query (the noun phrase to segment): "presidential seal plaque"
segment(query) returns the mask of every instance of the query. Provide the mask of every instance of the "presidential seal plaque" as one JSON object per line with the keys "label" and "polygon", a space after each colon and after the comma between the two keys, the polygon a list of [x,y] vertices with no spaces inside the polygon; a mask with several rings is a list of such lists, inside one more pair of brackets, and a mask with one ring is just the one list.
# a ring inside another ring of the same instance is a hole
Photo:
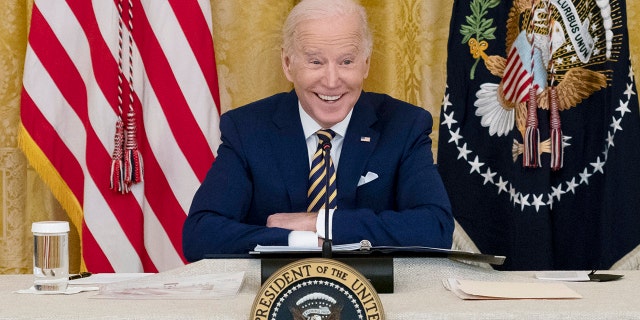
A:
{"label": "presidential seal plaque", "polygon": [[383,308],[382,304],[377,293],[369,281],[363,275],[353,268],[339,261],[321,258],[310,258],[296,261],[286,265],[275,272],[265,281],[253,302],[250,319],[257,320],[314,320],[365,319],[370,320],[385,319]]}

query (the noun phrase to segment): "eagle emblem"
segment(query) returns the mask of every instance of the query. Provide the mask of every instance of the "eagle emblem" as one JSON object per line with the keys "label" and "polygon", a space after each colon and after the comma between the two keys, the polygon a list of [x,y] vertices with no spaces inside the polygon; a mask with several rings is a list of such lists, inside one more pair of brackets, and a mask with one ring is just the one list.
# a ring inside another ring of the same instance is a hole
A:
{"label": "eagle emblem", "polygon": [[307,295],[299,299],[294,306],[290,306],[289,309],[292,315],[293,320],[341,320],[340,314],[343,307],[332,297],[322,293],[315,292]]}
{"label": "eagle emblem", "polygon": [[[471,97],[457,96],[466,89],[452,91],[447,87],[442,105],[441,133],[447,133],[449,138],[442,138],[442,143],[453,144],[457,151],[457,160],[465,161],[470,169],[468,173],[480,175],[483,185],[493,185],[498,194],[508,193],[511,203],[522,211],[532,206],[537,212],[542,208],[550,209],[567,193],[575,193],[580,186],[587,186],[592,177],[603,173],[610,149],[615,147],[616,133],[622,131],[621,123],[625,115],[632,113],[629,107],[630,99],[636,99],[633,71],[629,66],[626,89],[612,85],[615,70],[611,69],[612,63],[618,63],[625,39],[618,29],[625,27],[619,2],[611,0],[513,0],[504,22],[506,28],[498,30],[490,12],[501,4],[501,0],[471,0],[469,4],[470,12],[459,26],[461,44],[468,48],[472,65],[466,72],[471,86]],[[533,188],[524,181],[513,180],[515,176],[533,176],[533,170],[521,171],[517,168],[538,168],[543,166],[559,172],[548,189]],[[576,147],[584,145],[584,137],[589,131],[576,121],[596,119],[609,127],[601,126],[598,131],[604,133],[602,149],[589,151]],[[619,96],[616,106],[587,103],[592,96],[605,94],[603,90]],[[501,154],[494,149],[498,146],[503,148],[510,145],[509,155],[514,166],[506,166],[494,156]],[[565,160],[572,161],[580,156],[580,164],[569,172],[561,169]],[[486,138],[496,139],[496,145],[477,144],[478,134],[483,134],[486,129]],[[497,34],[504,40],[504,49],[495,50]],[[482,73],[482,81],[476,81],[476,73]],[[476,123],[483,130],[479,131],[471,125]],[[561,119],[568,121],[563,128]],[[472,110],[470,118],[466,110]],[[522,165],[516,165],[520,157]]]}
{"label": "eagle emblem", "polygon": [[[477,59],[481,59],[490,73],[502,79],[499,83],[484,83],[476,93],[475,114],[481,118],[481,125],[488,128],[490,135],[504,136],[511,132],[514,128],[519,132],[522,143],[515,139],[512,150],[514,162],[523,153],[527,135],[527,121],[531,122],[531,108],[539,108],[551,111],[552,125],[560,126],[558,113],[575,107],[595,92],[607,87],[607,75],[585,68],[584,65],[595,63],[591,59],[596,54],[601,59],[608,59],[611,55],[612,40],[611,35],[611,9],[608,1],[596,1],[600,10],[601,26],[591,25],[591,12],[581,21],[579,13],[585,11],[585,7],[576,8],[571,0],[515,0],[510,10],[507,21],[506,56],[485,54],[488,47],[487,41],[469,37],[468,42],[471,54]],[[539,153],[553,153],[551,137],[540,142]],[[591,35],[592,30],[604,28],[605,39],[600,39]],[[568,147],[570,136],[561,137],[559,148]],[[594,44],[601,40],[605,42],[604,58],[600,54],[600,49]],[[485,2],[487,8],[494,3]]]}

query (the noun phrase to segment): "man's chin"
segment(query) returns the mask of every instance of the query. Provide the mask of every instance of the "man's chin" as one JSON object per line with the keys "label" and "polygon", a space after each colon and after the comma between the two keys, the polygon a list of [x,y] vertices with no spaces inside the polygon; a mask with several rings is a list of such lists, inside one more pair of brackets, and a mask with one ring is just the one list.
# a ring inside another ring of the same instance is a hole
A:
{"label": "man's chin", "polygon": [[320,124],[325,128],[329,128],[340,122],[344,120],[347,114],[348,113],[343,113],[341,112],[340,114],[330,115],[326,115],[318,119],[319,125]]}

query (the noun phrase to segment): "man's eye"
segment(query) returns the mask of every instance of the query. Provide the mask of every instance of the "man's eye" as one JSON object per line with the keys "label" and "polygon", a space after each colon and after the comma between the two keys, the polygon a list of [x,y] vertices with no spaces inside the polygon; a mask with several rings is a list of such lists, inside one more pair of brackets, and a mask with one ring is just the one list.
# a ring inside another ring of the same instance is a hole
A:
{"label": "man's eye", "polygon": [[348,59],[346,60],[344,60],[343,63],[345,65],[349,65],[353,63],[353,61]]}
{"label": "man's eye", "polygon": [[321,62],[317,60],[314,60],[310,62],[313,64],[318,65],[322,64],[321,63]]}

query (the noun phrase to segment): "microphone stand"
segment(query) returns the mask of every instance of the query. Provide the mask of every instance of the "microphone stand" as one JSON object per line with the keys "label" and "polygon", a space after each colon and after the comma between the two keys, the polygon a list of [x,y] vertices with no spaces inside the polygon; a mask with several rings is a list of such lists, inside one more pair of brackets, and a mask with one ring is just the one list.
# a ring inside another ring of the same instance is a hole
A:
{"label": "microphone stand", "polygon": [[325,229],[325,235],[323,240],[322,251],[322,257],[327,259],[331,259],[332,255],[332,242],[331,238],[329,234],[330,230],[329,229],[329,198],[330,196],[329,191],[330,175],[329,177],[330,159],[330,151],[332,146],[330,142],[325,142],[322,147],[324,151],[324,158],[325,184],[326,188],[325,195],[325,215],[324,219]]}

